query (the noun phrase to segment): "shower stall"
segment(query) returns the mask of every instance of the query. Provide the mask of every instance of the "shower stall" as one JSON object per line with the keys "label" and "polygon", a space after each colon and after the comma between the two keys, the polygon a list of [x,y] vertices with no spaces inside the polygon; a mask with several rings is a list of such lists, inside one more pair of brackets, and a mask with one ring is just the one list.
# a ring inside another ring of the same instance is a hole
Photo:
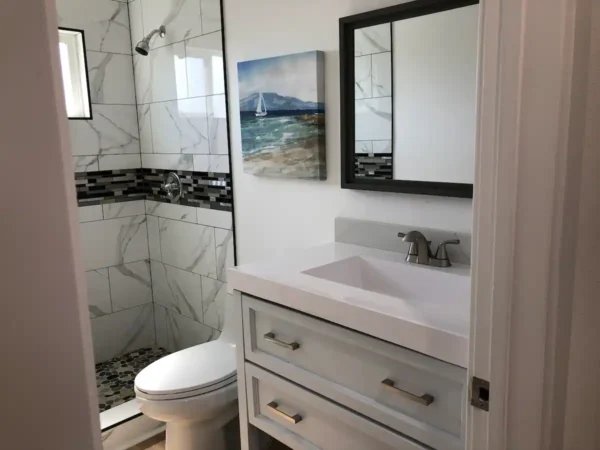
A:
{"label": "shower stall", "polygon": [[[227,297],[226,270],[234,265],[233,198],[229,156],[228,125],[220,0],[56,0],[60,27],[81,38],[83,83],[77,88],[78,77],[65,72],[66,63],[77,67],[76,54],[67,47],[61,54],[66,94],[71,102],[89,97],[89,112],[69,121],[83,254],[96,367],[100,415],[105,448],[124,448],[161,430],[162,425],[140,416],[132,383],[141,369],[169,353],[218,338],[222,328],[224,302]],[[179,195],[172,195],[177,186]]]}

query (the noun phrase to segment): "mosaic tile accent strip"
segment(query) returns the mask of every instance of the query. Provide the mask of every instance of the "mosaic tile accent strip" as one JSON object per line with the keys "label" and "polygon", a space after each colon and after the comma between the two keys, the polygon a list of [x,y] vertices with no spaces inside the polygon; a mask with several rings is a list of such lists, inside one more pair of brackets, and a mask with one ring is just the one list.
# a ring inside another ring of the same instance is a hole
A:
{"label": "mosaic tile accent strip", "polygon": [[152,363],[169,354],[165,349],[161,348],[154,349],[150,348],[144,348],[96,365],[96,373],[97,387],[99,398],[99,408],[101,413],[135,398],[134,383],[135,378],[140,371]]}
{"label": "mosaic tile accent strip", "polygon": [[369,154],[355,154],[355,175],[357,178],[361,178],[389,180],[393,179],[393,158],[392,154],[380,154],[373,153]]}
{"label": "mosaic tile accent strip", "polygon": [[[166,194],[160,187],[164,180],[164,175],[172,171],[157,169],[138,169],[119,170],[92,172],[79,172],[75,174],[75,181],[78,200],[78,206],[87,206],[147,199],[162,202],[171,203]],[[182,171],[175,171],[181,179],[184,193],[178,204],[227,211],[232,211],[232,183],[230,174],[220,173]]]}
{"label": "mosaic tile accent strip", "polygon": [[231,211],[232,197],[231,174],[182,171],[175,171],[156,169],[142,169],[144,172],[144,176],[149,188],[148,199],[157,201],[170,202],[165,193],[160,187],[164,180],[165,175],[170,172],[174,172],[178,174],[182,184],[183,195],[178,203],[185,206],[202,207],[210,206],[211,209],[215,209],[227,211]]}
{"label": "mosaic tile accent strip", "polygon": [[147,190],[141,169],[124,169],[122,170],[99,171],[93,172],[79,172],[75,173],[75,180],[78,202],[79,206],[87,206],[144,199],[146,196]]}

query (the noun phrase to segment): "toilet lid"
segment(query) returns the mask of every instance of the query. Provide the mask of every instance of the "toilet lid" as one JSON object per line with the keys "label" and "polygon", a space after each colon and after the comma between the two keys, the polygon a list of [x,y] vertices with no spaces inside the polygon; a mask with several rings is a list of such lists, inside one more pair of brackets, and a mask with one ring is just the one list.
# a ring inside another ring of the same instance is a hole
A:
{"label": "toilet lid", "polygon": [[198,395],[212,386],[223,385],[225,381],[235,381],[236,369],[236,350],[234,345],[224,343],[217,340],[186,349],[169,355],[151,364],[140,372],[135,379],[135,387],[140,392],[153,395],[166,395],[179,394],[188,392],[192,395]]}

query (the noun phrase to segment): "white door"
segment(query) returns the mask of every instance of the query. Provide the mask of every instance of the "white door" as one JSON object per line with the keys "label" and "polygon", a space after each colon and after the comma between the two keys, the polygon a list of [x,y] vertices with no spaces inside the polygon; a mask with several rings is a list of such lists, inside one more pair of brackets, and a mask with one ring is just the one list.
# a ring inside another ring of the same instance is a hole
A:
{"label": "white door", "polygon": [[577,224],[582,145],[589,60],[590,28],[592,0],[481,0],[481,22],[477,162],[474,205],[471,341],[469,377],[477,377],[490,382],[489,412],[469,406],[467,416],[467,446],[468,450],[541,449],[563,449],[563,435],[568,355],[568,345],[561,345],[570,337],[573,278],[576,236],[571,235]]}

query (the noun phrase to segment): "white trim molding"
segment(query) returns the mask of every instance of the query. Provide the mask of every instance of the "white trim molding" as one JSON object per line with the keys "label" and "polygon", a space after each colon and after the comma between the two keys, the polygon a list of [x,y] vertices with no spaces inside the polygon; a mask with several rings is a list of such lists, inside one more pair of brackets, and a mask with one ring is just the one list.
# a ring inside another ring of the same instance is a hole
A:
{"label": "white trim molding", "polygon": [[474,203],[472,312],[470,374],[490,381],[490,413],[468,408],[467,447],[472,450],[539,449],[561,449],[568,356],[568,337],[570,333],[574,262],[573,231],[577,225],[578,194],[585,115],[585,95],[589,48],[589,0],[482,0],[476,186]]}

